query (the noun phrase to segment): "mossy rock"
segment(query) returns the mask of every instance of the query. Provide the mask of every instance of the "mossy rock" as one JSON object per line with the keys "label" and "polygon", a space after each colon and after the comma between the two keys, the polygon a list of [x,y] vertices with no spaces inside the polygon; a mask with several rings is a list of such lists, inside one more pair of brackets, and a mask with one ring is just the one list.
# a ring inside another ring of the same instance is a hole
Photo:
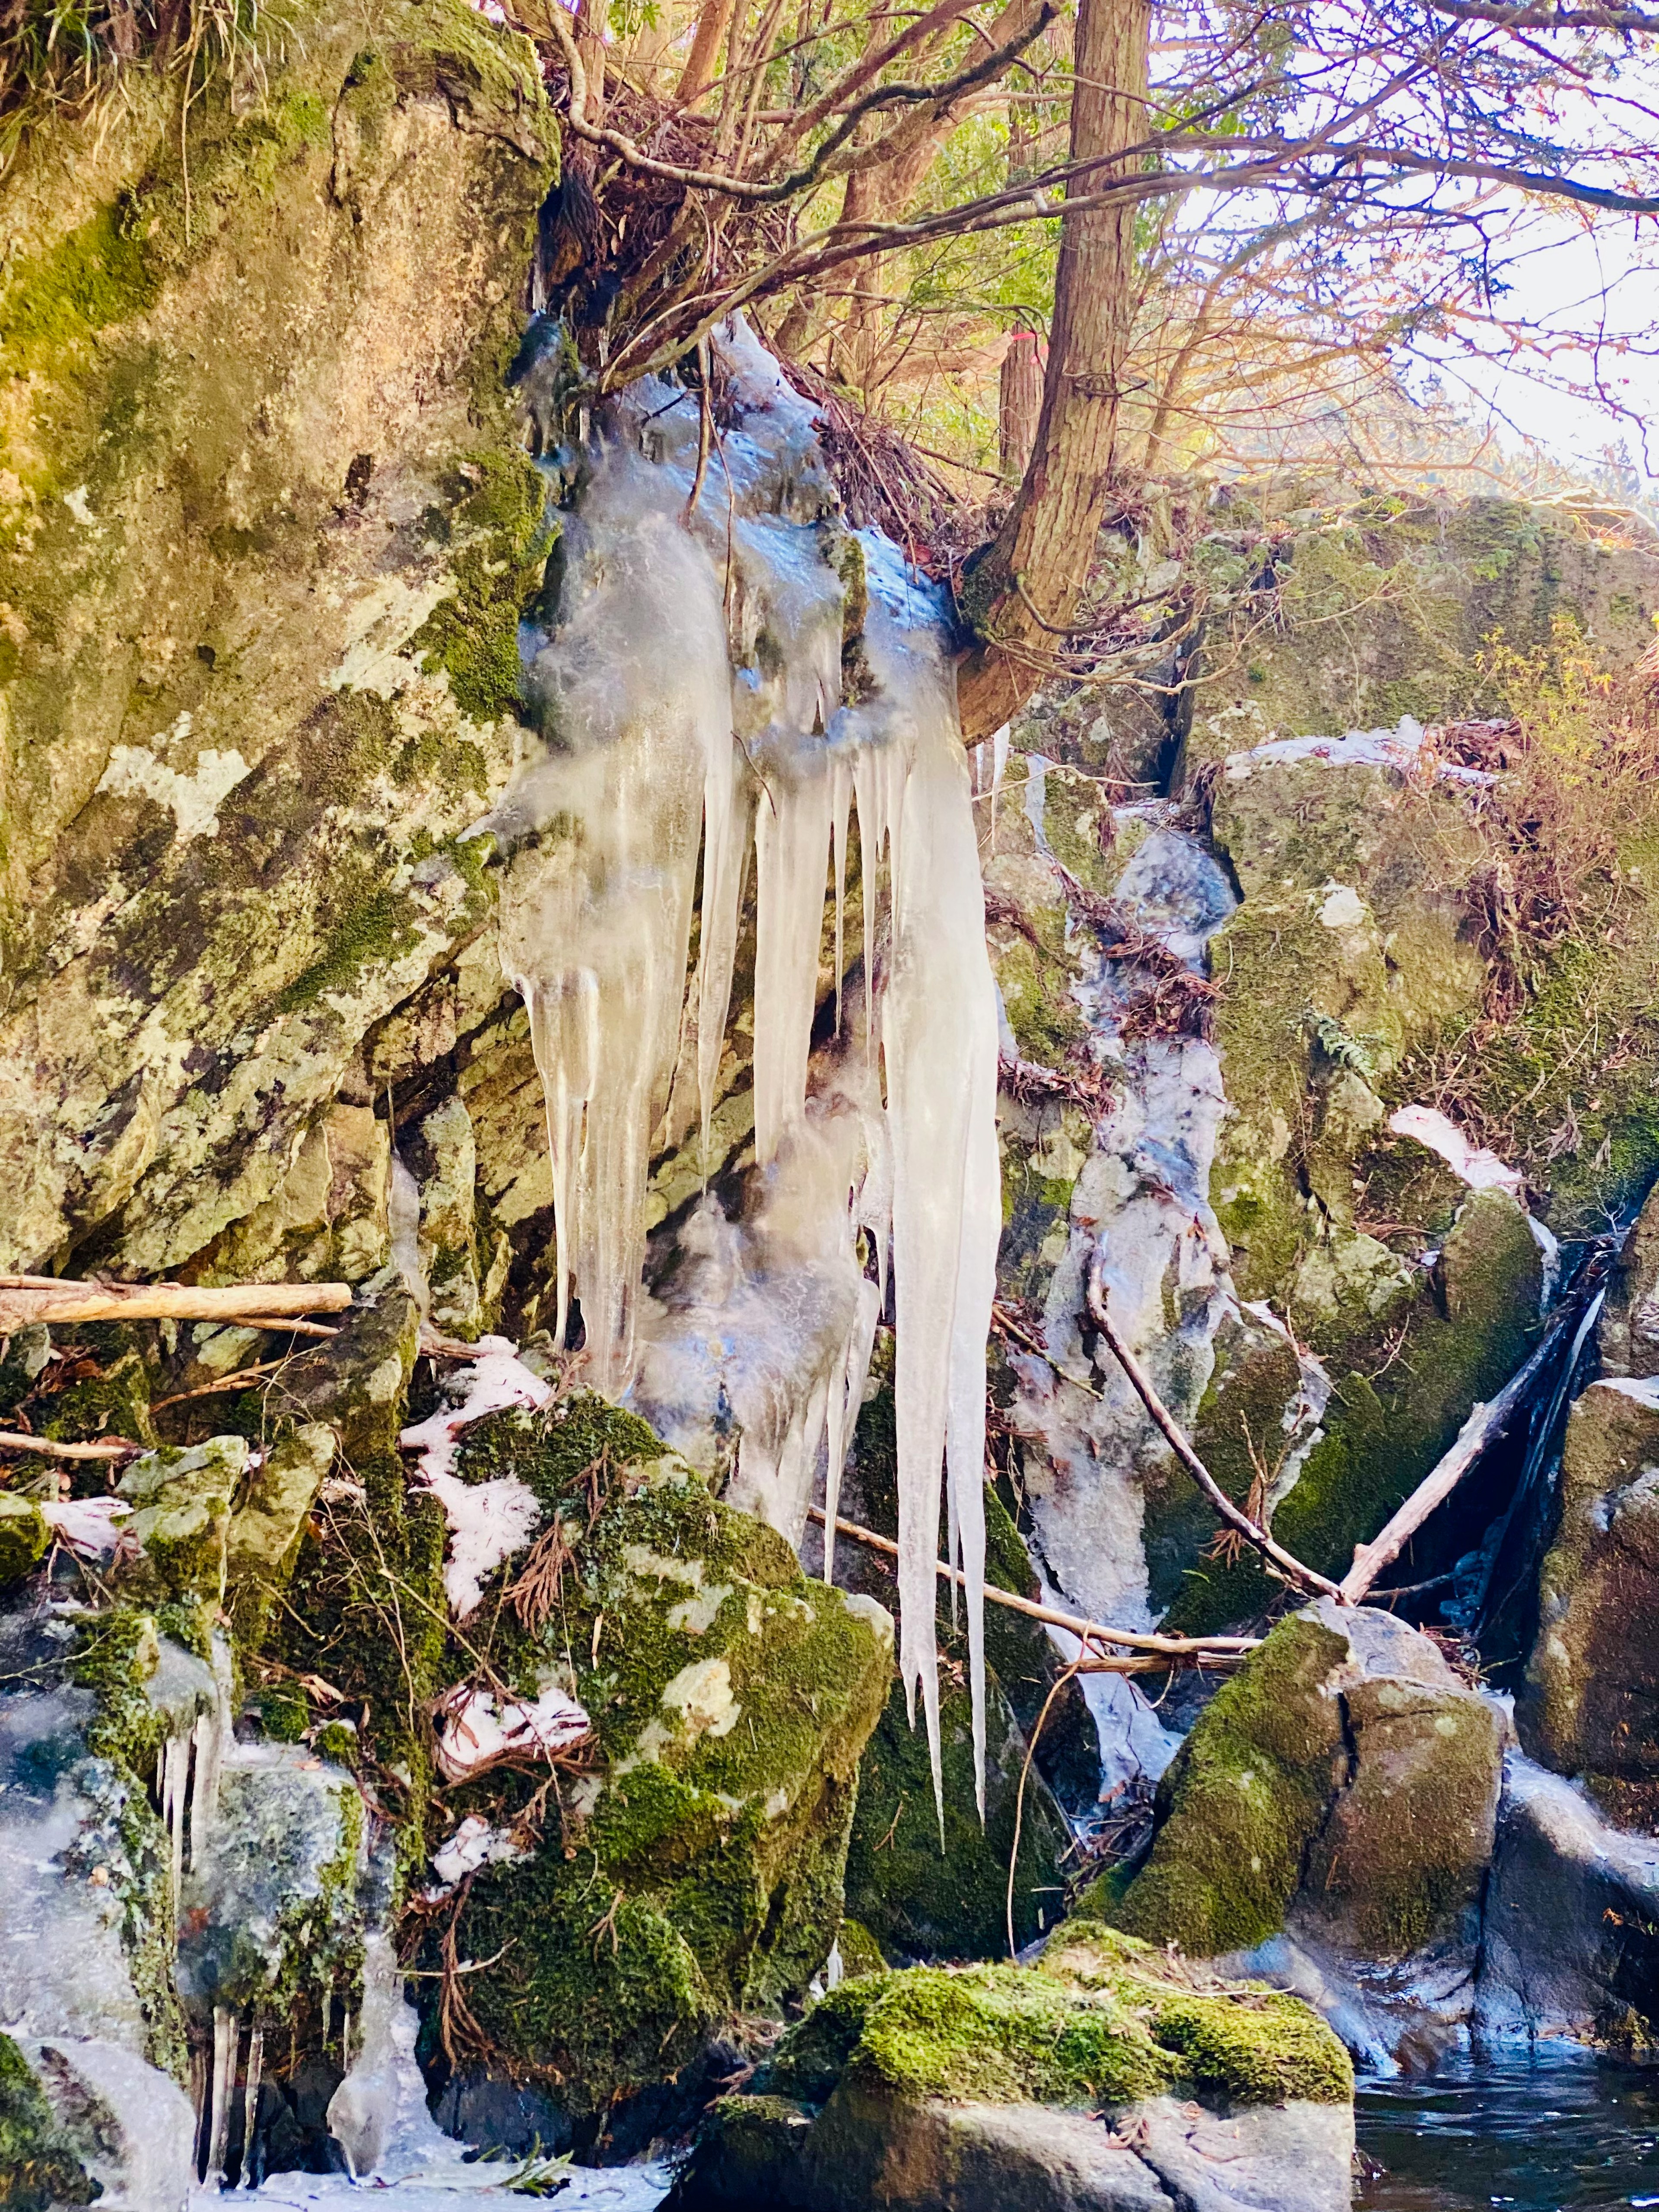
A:
{"label": "mossy rock", "polygon": [[27,1498],[7,1493],[0,1495],[0,1589],[18,1581],[32,1571],[46,1552],[51,1531],[37,1503]]}
{"label": "mossy rock", "polygon": [[1397,1961],[1460,1931],[1464,1915],[1477,1902],[1492,1856],[1503,1748],[1498,1717],[1476,1693],[1455,1678],[1434,1644],[1386,1613],[1323,1601],[1280,1622],[1201,1714],[1159,1786],[1152,1846],[1137,1869],[1103,1876],[1086,1902],[1113,1924],[1199,1958],[1248,1953],[1290,1923],[1359,1961]]}
{"label": "mossy rock", "polygon": [[[467,2004],[495,2063],[556,2085],[571,2112],[603,2112],[618,2095],[669,2080],[694,2057],[717,2020],[735,2009],[773,2010],[803,1991],[827,1959],[842,1918],[843,1870],[860,1753],[884,1702],[891,1674],[890,1621],[875,1605],[807,1581],[782,1537],[722,1504],[638,1417],[580,1392],[539,1414],[514,1410],[489,1416],[464,1431],[457,1462],[465,1480],[516,1476],[541,1504],[544,1536],[556,1520],[573,1553],[544,1618],[525,1617],[501,1601],[523,1559],[496,1571],[480,1607],[441,1661],[465,1680],[484,1661],[496,1680],[526,1696],[555,1681],[580,1700],[594,1723],[593,1767],[562,1790],[562,1814],[541,1812],[534,1851],[483,1869],[469,1885],[456,1936],[469,1956],[500,1960],[467,1983]],[[447,1789],[448,1820],[475,1811],[511,1825],[545,1778],[501,1771]]]}
{"label": "mossy rock", "polygon": [[1659,1618],[1659,1379],[1604,1379],[1590,1385],[1571,1408],[1563,1448],[1559,1526],[1540,1572],[1540,1628],[1516,1708],[1516,1725],[1528,1753],[1559,1773],[1585,1777],[1605,1809],[1619,1824],[1651,1832],[1659,1811],[1659,1674],[1652,1657]]}
{"label": "mossy rock", "polygon": [[[745,2092],[716,2104],[672,2203],[678,2212],[724,2204],[825,2212],[842,2202],[877,2202],[912,2212],[942,2203],[1017,2203],[1039,2212],[1085,2203],[1153,2212],[1176,2166],[1200,2202],[1210,2203],[1175,2114],[1190,2122],[1219,2108],[1232,2117],[1227,2156],[1240,2157],[1245,2113],[1289,2164],[1318,2164],[1319,2179],[1284,2171],[1238,2201],[1334,2208],[1347,2198],[1352,2070],[1331,2031],[1301,2001],[1249,1986],[1194,1990],[1179,1966],[1095,1921],[1066,1923],[1034,1967],[915,1968],[842,1985],[789,2032]],[[1234,2202],[1219,2172],[1215,2202]]]}
{"label": "mossy rock", "polygon": [[10,2038],[0,2033],[0,2201],[12,2212],[55,2212],[56,2207],[88,2205],[102,2192],[82,2161],[88,2146],[79,2147],[58,2122],[22,2051]]}
{"label": "mossy rock", "polygon": [[125,1584],[137,1593],[216,1613],[225,1598],[228,1540],[234,1498],[248,1469],[251,1449],[242,1437],[228,1435],[192,1448],[163,1447],[133,1461],[123,1474],[118,1493],[136,1508],[125,1525],[142,1549],[142,1561],[125,1573]]}

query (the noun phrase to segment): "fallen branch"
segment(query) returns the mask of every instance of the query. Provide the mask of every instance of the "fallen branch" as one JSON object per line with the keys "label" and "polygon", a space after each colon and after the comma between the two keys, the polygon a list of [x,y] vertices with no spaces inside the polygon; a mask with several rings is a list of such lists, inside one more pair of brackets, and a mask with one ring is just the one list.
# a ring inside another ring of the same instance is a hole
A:
{"label": "fallen branch", "polygon": [[1370,1542],[1356,1545],[1352,1565],[1340,1587],[1343,1601],[1358,1604],[1365,1597],[1383,1570],[1396,1559],[1410,1539],[1476,1464],[1487,1445],[1502,1435],[1528,1397],[1541,1370],[1554,1353],[1568,1326],[1580,1320],[1579,1304],[1575,1300],[1559,1312],[1534,1351],[1492,1400],[1474,1407],[1449,1449]]}
{"label": "fallen branch", "polygon": [[1109,1317],[1098,1256],[1090,1268],[1087,1293],[1089,1312],[1155,1424],[1219,1516],[1288,1579],[1307,1589],[1347,1603],[1344,1589],[1288,1553],[1222,1490],[1156,1392],[1151,1380]]}
{"label": "fallen branch", "polygon": [[226,1375],[222,1378],[153,1401],[150,1409],[153,1413],[200,1397],[232,1392],[273,1374],[288,1364],[285,1358],[252,1365]]}
{"label": "fallen branch", "polygon": [[47,1456],[105,1462],[124,1459],[145,1449],[137,1442],[67,1443],[0,1430],[0,1448]]}
{"label": "fallen branch", "polygon": [[[1170,1659],[1237,1656],[1256,1649],[1261,1639],[1231,1635],[1188,1639],[1103,1626],[986,1584],[984,1593],[986,1600],[1070,1633],[1086,1647],[1113,1644],[1133,1653],[1151,1656],[1152,1667],[1133,1668],[1107,1654],[1094,1651],[1077,1663],[1085,1671],[1166,1671]],[[899,1551],[896,1542],[837,1516],[836,1531],[896,1559]],[[938,1575],[965,1588],[965,1577],[942,1559],[935,1564]],[[825,1516],[821,1508],[809,1508],[809,1517],[823,1525]]]}
{"label": "fallen branch", "polygon": [[317,1311],[342,1311],[351,1305],[352,1291],[345,1283],[261,1284],[202,1287],[173,1283],[130,1285],[78,1281],[27,1275],[0,1274],[0,1334],[38,1324],[162,1319],[249,1322],[255,1326],[282,1328],[295,1325],[289,1317]]}

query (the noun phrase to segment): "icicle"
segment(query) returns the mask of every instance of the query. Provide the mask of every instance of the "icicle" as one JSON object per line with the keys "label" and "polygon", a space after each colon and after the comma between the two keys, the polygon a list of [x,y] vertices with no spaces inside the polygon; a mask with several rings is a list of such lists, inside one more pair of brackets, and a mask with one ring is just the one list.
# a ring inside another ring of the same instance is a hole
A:
{"label": "icicle", "polygon": [[716,749],[708,761],[705,781],[702,878],[696,998],[697,1020],[697,1061],[702,1168],[706,1181],[709,1161],[709,1134],[714,1091],[725,1037],[753,802],[751,785],[734,744]]}
{"label": "icicle", "polygon": [[842,1372],[831,1389],[827,1424],[828,1443],[824,1514],[823,1580],[833,1583],[837,1514],[847,1453],[860,1407],[883,1299],[877,1285],[861,1279],[857,1314]]}
{"label": "icicle", "polygon": [[331,1980],[324,1985],[321,2006],[321,2041],[323,2048],[326,2050],[331,2027],[333,1997],[333,1986]]}
{"label": "icicle", "polygon": [[786,1132],[799,1117],[805,1103],[812,1023],[817,993],[823,915],[831,839],[831,793],[822,764],[809,762],[797,781],[790,769],[768,767],[775,805],[761,805],[757,814],[757,921],[754,1012],[756,1151],[762,1166],[771,1164]]}
{"label": "icicle", "polygon": [[842,994],[845,964],[844,927],[848,836],[852,794],[852,777],[847,763],[838,757],[831,766],[831,815],[834,875],[834,958],[835,1034],[839,1040],[842,1030]]}
{"label": "icicle", "polygon": [[169,1835],[171,1893],[176,1927],[182,1881],[185,1818],[191,1738],[188,1731],[169,1735],[162,1749],[162,1817]]}
{"label": "icicle", "polygon": [[197,1718],[191,1735],[194,1753],[189,1802],[190,1857],[192,1868],[203,1865],[216,1809],[220,1754],[216,1715],[204,1712]]}
{"label": "icicle", "polygon": [[263,2028],[256,2021],[250,2028],[244,2101],[244,2126],[240,2180],[242,2187],[252,2189],[256,2186],[255,2156],[258,2127],[258,2116],[263,2064]]}
{"label": "icicle", "polygon": [[211,2101],[208,2136],[207,2179],[222,2185],[225,2182],[231,2098],[234,2080],[240,2026],[236,2013],[228,2008],[215,2006],[213,2013],[213,2060],[211,2081]]}
{"label": "icicle", "polygon": [[349,2007],[343,2010],[341,2037],[341,2060],[343,2069],[349,2070],[351,2063],[352,2053],[353,2015]]}
{"label": "icicle", "polygon": [[957,1554],[962,1573],[969,1647],[969,1675],[976,1798],[982,1820],[985,1811],[984,1576],[986,1537],[984,1509],[986,1385],[985,1345],[995,1289],[996,1261],[1002,1228],[1000,1164],[995,1124],[996,1042],[994,1009],[991,1022],[975,1024],[975,1060],[968,1072],[970,1118],[964,1173],[957,1299],[951,1345],[946,1461]]}
{"label": "icicle", "polygon": [[996,849],[996,833],[999,802],[1010,750],[1010,726],[1005,723],[993,735],[991,741],[993,757],[990,806],[990,843],[993,854]]}

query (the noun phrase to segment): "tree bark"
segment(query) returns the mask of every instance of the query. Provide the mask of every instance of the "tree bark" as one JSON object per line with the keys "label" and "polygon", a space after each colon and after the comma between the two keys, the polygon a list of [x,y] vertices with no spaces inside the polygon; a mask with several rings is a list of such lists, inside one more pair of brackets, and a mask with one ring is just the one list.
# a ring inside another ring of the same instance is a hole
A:
{"label": "tree bark", "polygon": [[1034,331],[1018,328],[1012,333],[1001,365],[999,410],[999,463],[1005,475],[1012,479],[1022,478],[1030,463],[1042,410],[1042,374],[1038,340]]}
{"label": "tree bark", "polygon": [[705,0],[697,19],[691,51],[678,89],[677,101],[683,108],[695,106],[713,83],[733,11],[734,0]]}
{"label": "tree bark", "polygon": [[[1006,722],[1036,688],[1082,596],[1108,501],[1133,317],[1136,209],[1128,204],[1065,217],[1048,359],[1033,455],[1004,529],[963,584],[963,611],[978,637],[957,672],[963,737],[974,742]],[[1150,27],[1148,0],[1083,0],[1077,27],[1071,152],[1079,161],[1120,154],[1148,137],[1146,96]],[[1095,192],[1122,164],[1087,172],[1072,189],[1076,193]]]}

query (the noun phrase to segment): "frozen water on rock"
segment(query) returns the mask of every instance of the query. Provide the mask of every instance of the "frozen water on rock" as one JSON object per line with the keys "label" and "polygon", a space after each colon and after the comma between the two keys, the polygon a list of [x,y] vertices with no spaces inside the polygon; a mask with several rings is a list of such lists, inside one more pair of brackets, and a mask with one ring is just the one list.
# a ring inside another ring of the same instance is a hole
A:
{"label": "frozen water on rock", "polygon": [[437,1741],[437,1762],[447,1780],[459,1783],[509,1753],[545,1756],[581,1741],[592,1725],[585,1709],[558,1686],[549,1686],[534,1698],[497,1698],[493,1692],[468,1687],[446,1704]]}
{"label": "frozen water on rock", "polygon": [[[1042,1320],[1048,1358],[1016,1351],[1011,1359],[1020,1382],[1012,1418],[1026,1441],[1025,1485],[1037,1546],[1058,1605],[1133,1629],[1154,1625],[1143,1538],[1144,1483],[1165,1470],[1169,1451],[1104,1343],[1085,1351],[1087,1279],[1097,1265],[1114,1317],[1178,1420],[1189,1427],[1217,1369],[1217,1337],[1227,1324],[1285,1334],[1266,1309],[1243,1307],[1231,1285],[1229,1249],[1208,1200],[1211,1170],[1227,1100],[1213,1046],[1190,1036],[1123,1042],[1120,1022],[1130,985],[1124,963],[1097,952],[1075,990],[1097,1055],[1113,1072],[1115,1089],[1073,1188],[1067,1247],[1050,1282]],[[1202,969],[1209,940],[1237,903],[1222,868],[1198,840],[1160,823],[1144,838],[1121,876],[1115,896],[1135,921],[1194,969]],[[1176,1747],[1129,1680],[1091,1676],[1085,1684],[1098,1738],[1106,1790],[1136,1773],[1159,1774]],[[1286,1409],[1283,1494],[1315,1439],[1328,1385],[1316,1363],[1304,1363],[1300,1394]],[[1052,1631],[1067,1656],[1069,1639]]]}
{"label": "frozen water on rock", "polygon": [[[984,1358],[1000,1215],[994,1102],[997,1037],[975,823],[937,598],[873,532],[860,538],[869,593],[859,697],[842,698],[844,586],[827,555],[839,532],[809,407],[738,319],[715,341],[737,420],[722,429],[693,507],[698,412],[694,395],[649,380],[624,395],[567,535],[559,626],[526,636],[526,695],[538,733],[491,823],[504,854],[501,963],[526,999],[547,1104],[557,1242],[557,1340],[573,1289],[581,1305],[588,1380],[638,1407],[739,1503],[798,1542],[822,1465],[832,1499],[863,1387],[891,1254],[896,1300],[902,1675],[922,1696],[937,1753],[933,1564],[942,1469],[967,1582],[978,1711]],[[706,1172],[710,1111],[725,1036],[742,890],[751,851],[757,896],[752,1171],[737,1219],[707,1196],[647,1279],[646,1196],[653,1149],[699,1127]],[[835,945],[843,947],[845,865],[855,818],[862,874],[863,951],[855,1010],[823,973],[825,907],[834,888]],[[814,1016],[827,983],[837,994],[838,1048],[813,1058]],[[686,985],[692,918],[699,920],[697,972]]]}
{"label": "frozen water on rock", "polygon": [[1473,1189],[1497,1188],[1516,1196],[1520,1193],[1522,1180],[1518,1170],[1504,1164],[1492,1151],[1474,1146],[1448,1117],[1437,1110],[1418,1103],[1401,1108],[1391,1115],[1388,1126],[1393,1133],[1408,1137],[1438,1154],[1458,1178]]}

